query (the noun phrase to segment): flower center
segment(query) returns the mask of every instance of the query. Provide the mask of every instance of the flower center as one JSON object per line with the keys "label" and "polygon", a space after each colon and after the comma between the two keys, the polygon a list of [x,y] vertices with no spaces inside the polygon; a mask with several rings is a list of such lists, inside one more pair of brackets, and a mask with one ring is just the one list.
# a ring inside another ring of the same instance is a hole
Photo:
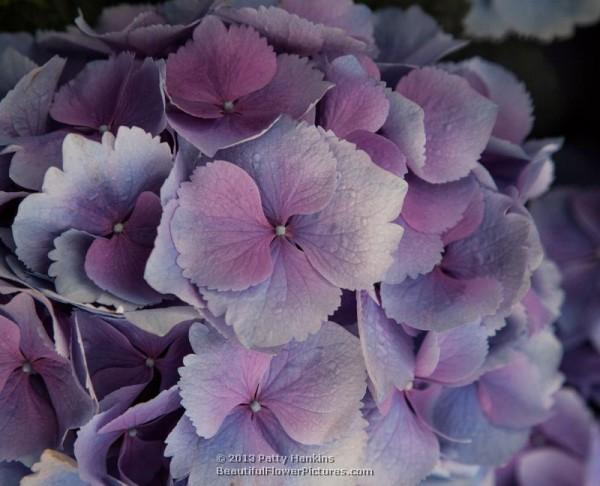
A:
{"label": "flower center", "polygon": [[261,409],[262,408],[260,403],[258,401],[254,400],[249,405],[252,412],[255,413],[259,412]]}
{"label": "flower center", "polygon": [[282,225],[279,225],[275,227],[275,232],[276,236],[280,237],[286,235],[286,227]]}
{"label": "flower center", "polygon": [[124,230],[124,224],[122,223],[116,223],[113,227],[113,232],[117,234],[122,233]]}
{"label": "flower center", "polygon": [[155,364],[155,360],[149,357],[148,357],[145,362],[145,365],[149,368],[153,368]]}
{"label": "flower center", "polygon": [[232,113],[235,109],[235,105],[233,101],[225,101],[223,104],[223,108],[226,113]]}
{"label": "flower center", "polygon": [[414,382],[412,381],[410,381],[405,387],[404,391],[409,391],[413,389],[414,387]]}
{"label": "flower center", "polygon": [[108,131],[109,131],[109,129],[108,125],[104,124],[98,128],[98,130],[100,133],[104,133]]}
{"label": "flower center", "polygon": [[136,437],[137,435],[137,429],[133,428],[128,430],[128,435],[131,437]]}
{"label": "flower center", "polygon": [[24,373],[28,374],[32,374],[33,370],[31,363],[27,362],[23,364],[21,368]]}

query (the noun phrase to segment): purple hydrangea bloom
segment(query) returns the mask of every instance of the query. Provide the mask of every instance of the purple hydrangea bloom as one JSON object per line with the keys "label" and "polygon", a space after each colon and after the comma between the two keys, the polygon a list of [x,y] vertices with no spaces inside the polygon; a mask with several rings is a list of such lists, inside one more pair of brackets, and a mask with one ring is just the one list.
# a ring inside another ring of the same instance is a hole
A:
{"label": "purple hydrangea bloom", "polygon": [[170,388],[178,380],[177,369],[181,364],[184,356],[191,352],[187,337],[190,323],[185,321],[177,324],[164,336],[159,336],[143,330],[139,327],[123,319],[102,318],[85,312],[76,312],[75,317],[79,337],[87,365],[87,371],[96,395],[100,399],[127,386],[141,386],[141,392],[146,395]]}
{"label": "purple hydrangea bloom", "polygon": [[[40,73],[36,70],[25,76],[0,106],[0,119],[6,119],[4,130],[11,146],[7,150],[14,153],[11,161],[9,174],[12,180],[24,188],[41,190],[44,175],[48,167],[62,167],[62,144],[67,133],[75,131],[91,138],[100,138],[102,133],[109,131],[116,135],[119,126],[137,126],[155,135],[159,134],[165,128],[164,100],[160,85],[160,71],[154,60],[137,61],[129,52],[106,60],[90,62],[75,78],[55,92],[65,61],[55,58],[42,68]],[[24,110],[30,110],[26,119],[22,119]],[[39,109],[39,103],[44,103],[44,110]]]}
{"label": "purple hydrangea bloom", "polygon": [[20,293],[7,300],[4,296],[0,312],[0,327],[3,338],[0,342],[0,429],[3,439],[0,445],[0,460],[14,460],[41,453],[43,449],[59,446],[68,430],[80,426],[90,418],[94,410],[93,402],[77,379],[70,361],[57,352],[37,312],[34,299],[25,293]]}
{"label": "purple hydrangea bloom", "polygon": [[265,135],[255,140],[217,153],[216,161],[197,168],[189,181],[179,187],[176,199],[168,204],[162,219],[154,255],[150,258],[146,274],[149,282],[160,288],[162,277],[179,268],[179,281],[186,280],[201,290],[211,312],[216,316],[222,315],[245,345],[260,347],[269,347],[283,344],[294,338],[302,340],[315,331],[340,304],[340,288],[355,289],[367,287],[380,280],[391,261],[391,252],[397,245],[402,233],[401,227],[392,223],[400,210],[406,186],[403,180],[377,167],[365,153],[355,150],[354,146],[314,127],[283,119]]}
{"label": "purple hydrangea bloom", "polygon": [[428,67],[414,70],[400,80],[394,93],[390,94],[390,114],[382,130],[384,135],[398,145],[406,157],[408,166],[419,178],[432,183],[452,182],[466,176],[476,167],[479,157],[487,144],[496,121],[497,109],[496,105],[476,92],[464,79],[446,72],[438,68]]}
{"label": "purple hydrangea bloom", "polygon": [[13,226],[13,232],[17,255],[29,269],[53,277],[58,293],[75,301],[85,303],[100,303],[126,307],[139,306],[160,302],[161,296],[147,285],[143,278],[146,261],[152,249],[161,213],[161,205],[157,192],[172,167],[172,157],[168,145],[137,128],[121,127],[115,136],[108,132],[103,135],[101,143],[73,134],[66,136],[63,146],[63,169],[49,168],[44,179],[43,192],[29,196],[21,204]]}
{"label": "purple hydrangea bloom", "polygon": [[[228,28],[216,17],[209,16],[195,29],[193,40],[168,59],[166,73],[166,89],[173,106],[168,113],[169,123],[179,134],[197,147],[208,156],[213,156],[218,149],[231,146],[259,135],[265,131],[284,113],[298,119],[310,111],[331,85],[322,80],[323,76],[307,59],[287,54],[276,55],[271,46],[253,28],[233,26]],[[242,58],[238,53],[242,50],[246,53]]]}
{"label": "purple hydrangea bloom", "polygon": [[[463,209],[452,217],[459,220],[452,228],[442,228],[441,239],[436,233],[430,234],[407,231],[407,237],[400,244],[395,264],[391,268],[381,287],[382,302],[387,314],[399,322],[408,324],[419,329],[440,331],[493,315],[507,315],[515,304],[521,300],[529,289],[531,273],[541,264],[542,252],[535,226],[527,211],[508,197],[476,186],[471,198],[447,208]],[[403,245],[418,252],[416,261],[405,263],[403,259]],[[426,205],[418,208],[426,216]],[[432,212],[433,221],[439,214]],[[428,195],[432,197],[436,191],[431,191]],[[464,203],[470,200],[470,204],[466,208]],[[407,208],[410,215],[410,203]]]}
{"label": "purple hydrangea bloom", "polygon": [[[185,414],[168,438],[166,454],[172,458],[171,471],[175,478],[189,477],[189,485],[228,484],[230,479],[217,474],[217,452],[289,456],[293,454],[306,455],[335,455],[337,468],[358,464],[362,455],[365,423],[360,414],[360,401],[365,391],[365,378],[358,339],[336,324],[326,322],[319,332],[301,343],[290,343],[274,355],[249,350],[201,325],[192,326],[190,338],[195,354],[186,357],[181,373],[180,388]],[[229,464],[230,467],[243,467],[247,464]],[[297,463],[287,467],[303,467]]]}
{"label": "purple hydrangea bloom", "polygon": [[317,118],[320,126],[332,131],[339,137],[356,144],[358,148],[367,152],[374,162],[383,168],[399,176],[403,176],[407,172],[405,156],[393,142],[377,133],[388,119],[390,104],[384,83],[378,80],[379,74],[376,65],[370,70],[354,56],[343,56],[334,60],[327,71],[327,79],[336,85],[325,95],[319,106]]}
{"label": "purple hydrangea bloom", "polygon": [[369,422],[368,434],[367,463],[376,470],[374,479],[392,484],[401,481],[405,484],[416,484],[430,473],[439,460],[440,452],[439,441],[434,428],[415,412],[421,405],[422,395],[430,384],[441,384],[454,387],[474,382],[481,373],[488,352],[487,331],[477,323],[466,325],[444,332],[429,332],[423,336],[413,329],[401,325],[386,317],[383,311],[374,298],[362,291],[358,297],[358,326],[364,358],[370,381],[371,399],[366,402],[365,415]]}

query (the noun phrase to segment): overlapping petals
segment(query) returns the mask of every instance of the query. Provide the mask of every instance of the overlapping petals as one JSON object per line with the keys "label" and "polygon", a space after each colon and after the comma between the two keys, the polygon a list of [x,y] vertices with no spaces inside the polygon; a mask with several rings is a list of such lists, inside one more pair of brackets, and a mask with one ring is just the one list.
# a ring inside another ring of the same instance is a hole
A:
{"label": "overlapping petals", "polygon": [[138,128],[121,128],[115,137],[107,132],[100,143],[75,135],[67,136],[63,145],[63,170],[52,168],[46,174],[44,181],[44,192],[29,196],[20,207],[13,229],[17,255],[30,270],[54,276],[57,291],[64,296],[80,302],[102,302],[116,306],[141,305],[160,301],[161,297],[144,282],[143,275],[146,260],[151,251],[161,211],[158,190],[171,169],[172,161],[169,147]]}
{"label": "overlapping petals", "polygon": [[[189,476],[190,484],[224,484],[228,481],[216,473],[219,450],[232,450],[240,454],[255,455],[328,454],[344,450],[360,457],[365,424],[360,415],[360,402],[365,390],[365,378],[358,339],[336,324],[326,322],[319,332],[303,342],[289,344],[273,355],[250,350],[226,340],[214,331],[200,325],[192,327],[190,338],[195,354],[187,357],[181,372],[180,387],[185,414],[167,440],[167,455],[172,456],[174,477]],[[244,467],[242,463],[231,467]]]}
{"label": "overlapping petals", "polygon": [[[158,233],[172,240],[171,257],[181,269],[181,276],[200,288],[211,312],[217,316],[222,314],[242,341],[249,346],[268,347],[283,344],[293,338],[303,339],[315,331],[340,304],[340,288],[355,289],[371,285],[380,279],[391,260],[391,252],[401,237],[402,229],[391,222],[399,213],[405,190],[404,180],[377,167],[365,153],[323,131],[284,119],[261,138],[218,153],[215,161],[196,169],[190,181],[183,183],[178,191],[177,205],[169,219],[163,218],[160,228],[168,227],[170,232]],[[151,258],[148,271],[158,275],[157,268],[172,264]]]}

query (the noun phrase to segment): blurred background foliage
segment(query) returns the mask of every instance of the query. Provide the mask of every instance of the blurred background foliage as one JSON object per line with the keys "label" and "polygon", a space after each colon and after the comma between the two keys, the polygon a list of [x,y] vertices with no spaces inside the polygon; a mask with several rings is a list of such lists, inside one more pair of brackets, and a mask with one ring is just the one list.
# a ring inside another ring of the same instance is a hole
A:
{"label": "blurred background foliage", "polygon": [[[566,146],[557,158],[557,177],[560,183],[577,183],[581,184],[600,183],[600,137],[598,120],[600,113],[600,54],[600,26],[578,28],[574,37],[549,43],[541,43],[534,40],[511,37],[501,42],[489,42],[473,41],[467,48],[453,55],[455,60],[477,55],[499,63],[511,70],[524,81],[531,93],[535,104],[536,123],[534,130],[534,137],[552,137],[562,135],[566,137]],[[124,2],[117,0],[0,0],[0,31],[11,31],[45,29],[62,29],[73,21],[79,7],[88,21],[93,21],[103,7]],[[445,30],[457,36],[462,36],[462,21],[469,8],[469,0],[367,0],[363,2],[374,8],[396,6],[404,8],[416,4],[438,20]],[[153,0],[130,0],[125,3],[153,3]]]}

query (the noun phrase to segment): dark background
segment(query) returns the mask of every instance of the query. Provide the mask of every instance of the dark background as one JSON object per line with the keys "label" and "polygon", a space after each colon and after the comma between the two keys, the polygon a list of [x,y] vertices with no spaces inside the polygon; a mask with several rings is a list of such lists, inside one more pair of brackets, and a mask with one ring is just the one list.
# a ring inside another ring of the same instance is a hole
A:
{"label": "dark background", "polygon": [[[533,136],[538,138],[564,136],[566,140],[565,148],[555,157],[557,184],[600,184],[600,35],[600,24],[590,27],[578,28],[574,37],[549,43],[512,37],[500,43],[473,41],[470,45],[453,56],[456,60],[477,55],[501,64],[514,72],[525,82],[533,97],[536,119]],[[87,19],[93,20],[104,6],[117,4],[123,1],[75,0],[0,0],[0,30],[9,31],[44,29],[61,29],[72,22],[79,6]],[[371,7],[419,5],[440,22],[446,31],[458,36],[462,35],[462,20],[469,8],[468,0],[365,0]],[[152,0],[128,0],[127,3],[152,3]]]}

